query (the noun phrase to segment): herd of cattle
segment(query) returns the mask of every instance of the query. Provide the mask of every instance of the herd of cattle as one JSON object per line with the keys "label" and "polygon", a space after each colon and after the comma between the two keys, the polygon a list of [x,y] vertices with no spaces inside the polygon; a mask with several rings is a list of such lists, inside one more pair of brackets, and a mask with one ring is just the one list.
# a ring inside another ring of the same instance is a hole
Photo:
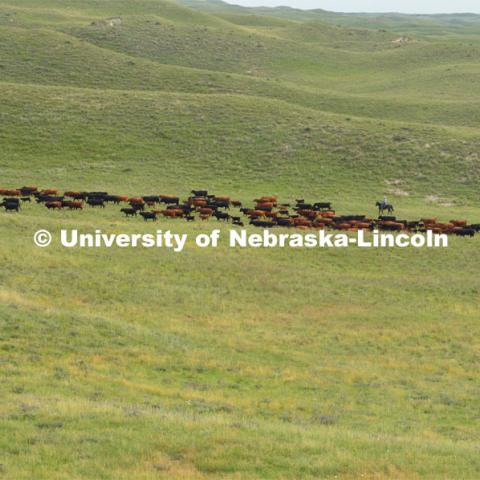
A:
{"label": "herd of cattle", "polygon": [[[430,230],[436,233],[454,234],[460,236],[473,236],[480,231],[480,224],[470,224],[464,220],[452,220],[448,222],[438,222],[437,218],[423,218],[417,221],[400,220],[393,216],[382,216],[371,218],[365,215],[337,215],[329,202],[308,203],[303,199],[297,199],[293,205],[279,202],[276,196],[265,196],[255,199],[253,207],[244,207],[241,202],[228,197],[209,194],[207,190],[193,190],[187,200],[182,201],[178,196],[166,195],[153,195],[133,197],[118,195],[112,195],[106,192],[88,192],[66,191],[61,195],[57,189],[41,189],[32,186],[16,189],[0,189],[0,196],[4,196],[0,204],[6,211],[19,212],[23,203],[35,201],[50,210],[68,209],[73,210],[81,210],[86,206],[93,208],[105,208],[108,203],[121,206],[120,213],[128,217],[140,216],[146,221],[150,220],[155,221],[158,217],[177,218],[193,221],[197,218],[205,221],[211,218],[241,226],[247,222],[251,225],[264,228],[283,227],[292,227],[300,229],[329,229],[349,231],[356,231],[360,229],[371,230],[423,232]],[[231,209],[236,209],[233,215]]]}

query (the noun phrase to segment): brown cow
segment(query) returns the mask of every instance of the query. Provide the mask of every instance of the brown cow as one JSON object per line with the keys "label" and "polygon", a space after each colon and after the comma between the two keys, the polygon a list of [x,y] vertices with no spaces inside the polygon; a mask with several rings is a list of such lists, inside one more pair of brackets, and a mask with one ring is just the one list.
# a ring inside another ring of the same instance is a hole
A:
{"label": "brown cow", "polygon": [[40,193],[44,195],[58,195],[58,189],[42,189]]}
{"label": "brown cow", "polygon": [[257,202],[256,204],[256,208],[261,209],[272,209],[275,205],[274,203],[270,202]]}
{"label": "brown cow", "polygon": [[206,199],[204,198],[189,198],[188,202],[190,206],[191,205],[193,205],[195,207],[205,207],[208,203]]}
{"label": "brown cow", "polygon": [[78,201],[74,200],[76,201],[70,201],[68,207],[68,208],[72,210],[77,210],[82,209],[84,208],[84,204],[82,201]]}
{"label": "brown cow", "polygon": [[356,225],[358,229],[368,229],[370,228],[370,224],[368,223],[362,222],[358,222],[360,223],[356,223],[358,224]]}
{"label": "brown cow", "polygon": [[60,201],[54,201],[50,202],[46,202],[45,204],[46,208],[50,210],[51,209],[61,209],[62,207],[62,202]]}
{"label": "brown cow", "polygon": [[342,222],[344,223],[341,223],[335,224],[333,228],[337,229],[338,230],[349,230],[351,227],[350,223]]}
{"label": "brown cow", "polygon": [[266,217],[269,218],[277,218],[279,213],[277,212],[264,212]]}
{"label": "brown cow", "polygon": [[203,215],[212,215],[214,210],[211,208],[200,208],[199,211],[200,214]]}
{"label": "brown cow", "polygon": [[277,203],[277,197],[275,196],[264,196],[254,200],[257,203],[267,203],[265,202],[272,203]]}
{"label": "brown cow", "polygon": [[250,210],[247,212],[247,216],[248,216],[252,219],[266,216],[266,212],[261,210]]}
{"label": "brown cow", "polygon": [[325,212],[319,212],[320,215],[324,218],[332,218],[336,215],[335,211],[327,211]]}
{"label": "brown cow", "polygon": [[65,191],[64,194],[65,197],[69,197],[73,198],[77,197],[81,195],[81,192],[75,191]]}
{"label": "brown cow", "polygon": [[300,217],[292,219],[295,226],[306,226],[310,227],[312,226],[312,222],[303,218]]}
{"label": "brown cow", "polygon": [[169,209],[165,210],[161,210],[160,212],[164,217],[173,218],[177,218],[182,217],[183,213],[183,210],[179,209]]}
{"label": "brown cow", "polygon": [[20,190],[12,189],[1,189],[0,191],[0,195],[8,196],[13,197],[17,197],[21,195],[21,191]]}

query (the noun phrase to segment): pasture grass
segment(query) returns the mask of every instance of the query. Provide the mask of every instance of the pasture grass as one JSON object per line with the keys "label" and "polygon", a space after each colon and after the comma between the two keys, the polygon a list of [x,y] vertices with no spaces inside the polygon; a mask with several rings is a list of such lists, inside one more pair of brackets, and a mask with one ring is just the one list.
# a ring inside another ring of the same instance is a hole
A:
{"label": "pasture grass", "polygon": [[[2,237],[0,285],[3,377],[0,407],[4,431],[2,464],[6,478],[239,478],[445,478],[475,478],[479,467],[474,441],[478,425],[477,375],[475,367],[479,354],[476,342],[480,284],[475,273],[479,260],[478,240],[454,239],[447,250],[347,250],[229,249],[223,241],[218,249],[201,250],[188,243],[185,251],[104,249],[70,250],[53,245],[43,251],[34,246],[30,237],[38,228],[49,228],[57,238],[60,227],[133,233],[167,229],[191,235],[210,231],[217,221],[193,225],[165,220],[154,225],[135,219],[122,219],[116,207],[95,211],[47,213],[38,205],[29,205],[21,215],[0,215]],[[228,227],[219,226],[225,236]]]}

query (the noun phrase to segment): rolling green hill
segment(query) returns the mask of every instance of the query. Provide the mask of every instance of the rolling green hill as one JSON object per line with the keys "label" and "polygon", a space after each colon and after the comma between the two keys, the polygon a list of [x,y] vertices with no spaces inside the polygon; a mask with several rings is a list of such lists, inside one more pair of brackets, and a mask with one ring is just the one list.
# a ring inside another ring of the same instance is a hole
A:
{"label": "rolling green hill", "polygon": [[[49,211],[32,201],[17,214],[0,212],[0,479],[359,479],[478,479],[478,397],[479,240],[452,238],[448,250],[318,250],[199,248],[189,245],[180,255],[164,250],[36,248],[31,237],[36,230],[48,229],[57,237],[61,228],[131,233],[163,229],[192,235],[219,227],[225,236],[229,227],[215,221],[186,223],[163,219],[155,224],[121,217],[118,206],[80,211]],[[28,184],[74,190],[105,190],[119,194],[178,194],[185,198],[193,187],[236,197],[248,206],[259,195],[277,195],[285,202],[300,198],[332,201],[338,212],[375,214],[374,201],[387,194],[402,218],[464,218],[480,224],[480,41],[478,16],[359,15],[277,8],[246,9],[216,1],[120,0],[0,0],[0,188]]]}

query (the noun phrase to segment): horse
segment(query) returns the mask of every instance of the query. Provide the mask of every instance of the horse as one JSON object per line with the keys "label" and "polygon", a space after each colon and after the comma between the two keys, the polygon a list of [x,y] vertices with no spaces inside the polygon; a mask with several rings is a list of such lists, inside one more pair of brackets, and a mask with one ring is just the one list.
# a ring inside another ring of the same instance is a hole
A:
{"label": "horse", "polygon": [[384,211],[386,211],[390,214],[391,213],[393,213],[394,209],[393,205],[389,204],[384,204],[384,202],[378,201],[376,203],[376,207],[378,207],[379,212],[379,216],[382,215],[383,215]]}

